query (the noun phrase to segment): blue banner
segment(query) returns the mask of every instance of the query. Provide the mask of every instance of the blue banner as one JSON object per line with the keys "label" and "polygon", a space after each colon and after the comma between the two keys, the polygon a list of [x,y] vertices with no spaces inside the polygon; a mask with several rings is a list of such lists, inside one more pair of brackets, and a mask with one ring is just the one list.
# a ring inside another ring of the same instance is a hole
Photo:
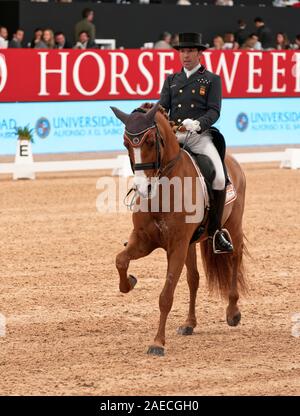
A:
{"label": "blue banner", "polygon": [[[123,137],[124,127],[111,111],[110,106],[115,106],[128,113],[139,106],[143,101],[89,101],[84,102],[12,103],[0,103],[0,154],[15,154],[16,142],[15,127],[28,125],[34,129],[34,138],[33,153],[87,152],[92,151],[110,151],[123,149]],[[216,125],[224,135],[228,146],[270,145],[281,144],[300,144],[300,98],[263,98],[259,99],[223,99],[221,116]]]}

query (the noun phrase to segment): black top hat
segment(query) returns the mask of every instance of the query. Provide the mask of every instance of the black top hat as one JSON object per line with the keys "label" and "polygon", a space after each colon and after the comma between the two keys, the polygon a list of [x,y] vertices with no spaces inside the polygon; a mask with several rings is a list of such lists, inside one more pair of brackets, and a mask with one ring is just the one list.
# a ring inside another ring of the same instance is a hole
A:
{"label": "black top hat", "polygon": [[179,41],[178,45],[174,45],[174,48],[178,50],[184,48],[196,48],[199,50],[205,50],[206,46],[202,44],[202,35],[198,33],[180,33],[179,36]]}

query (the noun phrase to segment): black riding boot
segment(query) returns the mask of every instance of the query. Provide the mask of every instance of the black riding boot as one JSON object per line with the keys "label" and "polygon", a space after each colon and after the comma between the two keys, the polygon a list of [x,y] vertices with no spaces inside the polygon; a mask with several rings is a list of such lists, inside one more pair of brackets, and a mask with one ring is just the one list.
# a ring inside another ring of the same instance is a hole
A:
{"label": "black riding boot", "polygon": [[224,253],[233,253],[233,246],[230,240],[229,233],[221,228],[221,224],[224,207],[226,196],[226,187],[224,190],[220,191],[213,190],[213,201],[211,201],[211,208],[209,212],[209,222],[208,231],[209,235],[213,238],[213,246],[215,254]]}

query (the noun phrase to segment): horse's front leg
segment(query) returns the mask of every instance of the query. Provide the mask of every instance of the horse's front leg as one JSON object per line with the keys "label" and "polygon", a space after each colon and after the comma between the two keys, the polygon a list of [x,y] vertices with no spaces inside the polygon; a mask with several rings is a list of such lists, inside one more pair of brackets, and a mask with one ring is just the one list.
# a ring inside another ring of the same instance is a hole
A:
{"label": "horse's front leg", "polygon": [[144,234],[137,231],[133,230],[131,234],[128,242],[125,249],[120,252],[116,257],[116,266],[118,270],[120,279],[119,286],[120,292],[127,293],[134,288],[135,284],[137,283],[137,279],[131,275],[127,276],[127,271],[129,266],[130,260],[138,259],[147,255],[152,252],[155,248],[154,244],[150,240],[146,238]]}
{"label": "horse's front leg", "polygon": [[187,278],[190,294],[190,299],[188,316],[184,324],[178,328],[178,334],[183,335],[192,335],[193,331],[197,324],[195,309],[196,299],[198,289],[199,285],[199,274],[197,264],[196,243],[192,243],[189,247],[186,260],[187,274]]}
{"label": "horse's front leg", "polygon": [[148,354],[155,355],[164,355],[165,335],[165,330],[167,318],[173,303],[174,292],[183,268],[186,259],[189,243],[189,239],[186,238],[177,240],[177,238],[173,247],[168,250],[168,267],[165,284],[159,299],[160,315],[159,328],[153,344],[148,348]]}

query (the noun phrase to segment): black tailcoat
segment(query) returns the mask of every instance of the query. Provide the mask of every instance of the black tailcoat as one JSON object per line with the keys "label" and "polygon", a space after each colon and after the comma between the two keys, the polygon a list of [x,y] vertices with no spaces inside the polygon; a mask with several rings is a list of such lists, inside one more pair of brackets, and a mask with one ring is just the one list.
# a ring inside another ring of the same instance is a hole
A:
{"label": "black tailcoat", "polygon": [[218,119],[220,115],[222,90],[221,87],[221,78],[217,75],[207,70],[202,65],[197,72],[187,78],[183,68],[181,72],[169,75],[166,79],[161,92],[160,103],[166,110],[170,112],[170,119],[179,125],[183,120],[188,118],[196,120],[199,120],[202,132],[210,128]]}

